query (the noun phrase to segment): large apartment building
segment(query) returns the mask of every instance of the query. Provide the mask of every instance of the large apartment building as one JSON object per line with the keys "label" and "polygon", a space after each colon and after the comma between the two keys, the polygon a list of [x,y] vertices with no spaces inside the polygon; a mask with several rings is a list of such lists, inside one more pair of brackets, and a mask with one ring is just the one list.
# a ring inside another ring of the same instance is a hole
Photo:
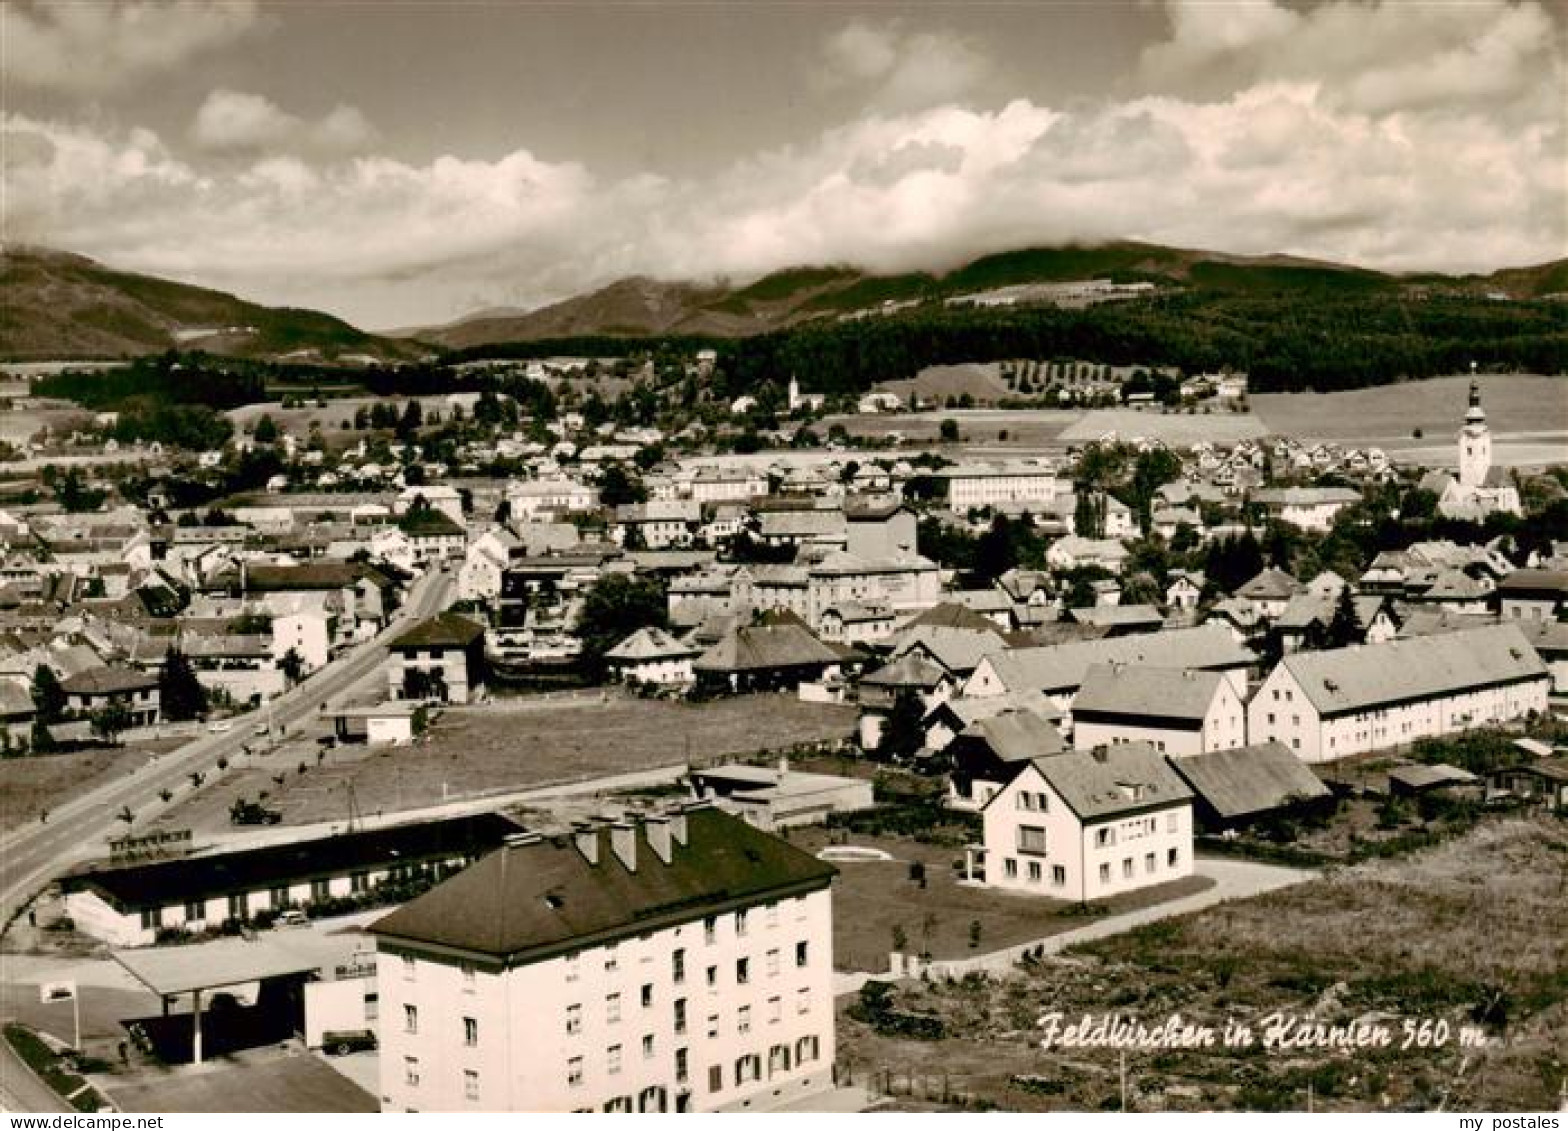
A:
{"label": "large apartment building", "polygon": [[513,837],[502,849],[371,926],[377,939],[382,1109],[389,1111],[673,1111],[766,1110],[830,1085],[834,1055],[830,865],[717,809],[690,806],[671,814],[579,828],[570,835]]}
{"label": "large apartment building", "polygon": [[1248,705],[1248,739],[1254,743],[1279,741],[1305,762],[1326,762],[1367,751],[1453,733],[1546,711],[1552,675],[1516,624],[1506,624],[1437,635],[1316,652],[1296,652],[1285,656],[1259,687]]}

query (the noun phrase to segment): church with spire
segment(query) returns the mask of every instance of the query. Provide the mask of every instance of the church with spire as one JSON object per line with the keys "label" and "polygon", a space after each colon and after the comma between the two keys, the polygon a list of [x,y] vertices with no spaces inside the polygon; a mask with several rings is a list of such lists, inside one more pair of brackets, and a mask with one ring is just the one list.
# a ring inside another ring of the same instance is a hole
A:
{"label": "church with spire", "polygon": [[1492,438],[1481,403],[1479,384],[1473,373],[1469,391],[1469,403],[1457,441],[1458,466],[1457,477],[1447,472],[1432,472],[1422,480],[1421,486],[1438,494],[1437,511],[1445,517],[1480,522],[1493,513],[1522,514],[1519,493],[1505,470],[1492,466]]}

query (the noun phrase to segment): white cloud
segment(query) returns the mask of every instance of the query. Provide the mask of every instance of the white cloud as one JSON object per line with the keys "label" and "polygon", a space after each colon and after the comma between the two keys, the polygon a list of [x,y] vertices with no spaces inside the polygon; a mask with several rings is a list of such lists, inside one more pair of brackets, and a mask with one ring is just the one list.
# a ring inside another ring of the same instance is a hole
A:
{"label": "white cloud", "polygon": [[[878,111],[797,145],[752,154],[703,181],[641,176],[605,182],[576,164],[547,162],[522,149],[488,160],[442,157],[421,165],[368,154],[346,159],[296,139],[342,127],[358,139],[366,127],[347,110],[310,124],[254,96],[232,95],[214,133],[245,144],[217,158],[180,159],[146,130],[114,136],[83,125],[5,117],[5,229],[16,238],[73,248],[130,268],[194,279],[271,301],[324,307],[373,327],[441,320],[481,305],[542,303],[633,272],[669,277],[747,276],[801,263],[854,262],[879,270],[942,268],[984,252],[1022,245],[1130,238],[1243,253],[1289,252],[1392,269],[1482,270],[1562,256],[1568,248],[1565,128],[1553,94],[1562,72],[1561,51],[1536,48],[1523,33],[1542,14],[1537,6],[1496,7],[1458,43],[1454,31],[1408,33],[1427,53],[1391,46],[1385,9],[1337,4],[1286,20],[1256,14],[1241,28],[1179,23],[1167,47],[1144,58],[1147,89],[1104,104],[1058,109],[1019,100],[991,111],[950,104]],[[1503,69],[1457,104],[1427,96],[1421,59],[1456,83],[1473,50]],[[843,46],[843,67],[881,84],[900,66],[874,34]],[[1338,55],[1314,68],[1283,35],[1351,51],[1368,40],[1359,71]],[[1217,92],[1193,91],[1204,59],[1231,75]],[[1272,73],[1255,67],[1248,52],[1280,53]]]}
{"label": "white cloud", "polygon": [[227,45],[259,28],[262,20],[255,0],[126,0],[93,2],[59,3],[28,8],[11,1],[0,6],[0,44],[4,44],[4,65],[9,79],[28,86],[74,93],[99,94],[165,72],[197,54]]}
{"label": "white cloud", "polygon": [[261,95],[222,89],[210,93],[197,112],[191,128],[191,138],[199,147],[212,152],[259,153],[289,150],[312,151],[327,154],[363,151],[376,139],[376,131],[357,108],[340,104],[317,122],[309,122],[285,111]]}
{"label": "white cloud", "polygon": [[970,93],[981,83],[991,65],[983,53],[967,39],[951,33],[907,32],[898,21],[875,25],[855,20],[827,38],[823,47],[823,66],[816,78],[824,87],[859,87],[869,105],[883,110],[904,111],[921,109],[953,100]]}

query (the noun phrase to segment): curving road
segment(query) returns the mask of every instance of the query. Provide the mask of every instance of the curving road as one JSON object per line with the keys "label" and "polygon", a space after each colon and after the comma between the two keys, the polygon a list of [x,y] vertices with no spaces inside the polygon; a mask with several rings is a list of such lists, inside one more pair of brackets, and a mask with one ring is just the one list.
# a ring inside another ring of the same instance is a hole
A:
{"label": "curving road", "polygon": [[452,583],[452,573],[440,569],[429,571],[415,583],[406,602],[379,636],[344,653],[295,688],[271,701],[263,711],[235,717],[232,728],[220,734],[204,733],[178,749],[149,760],[148,764],[127,776],[105,784],[52,810],[45,822],[0,838],[0,930],[6,928],[38,890],[75,862],[101,854],[104,839],[125,830],[118,816],[125,806],[138,813],[161,804],[160,790],[185,784],[193,771],[212,771],[219,756],[235,759],[245,744],[255,739],[255,725],[269,718],[274,727],[291,727],[314,715],[322,703],[338,696],[381,666],[387,654],[386,642],[416,621],[444,609]]}

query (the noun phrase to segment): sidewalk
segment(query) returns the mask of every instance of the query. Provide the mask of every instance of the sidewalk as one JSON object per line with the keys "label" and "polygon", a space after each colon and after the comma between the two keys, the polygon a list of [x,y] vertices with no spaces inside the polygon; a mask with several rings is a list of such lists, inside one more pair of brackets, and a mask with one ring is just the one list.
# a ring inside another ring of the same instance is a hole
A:
{"label": "sidewalk", "polygon": [[[975,970],[1003,977],[1015,971],[1017,960],[1026,952],[1040,947],[1045,955],[1057,954],[1068,947],[1116,935],[1156,921],[1205,909],[1231,899],[1244,899],[1316,878],[1317,872],[1229,858],[1199,857],[1195,864],[1195,874],[1213,879],[1215,885],[1194,895],[1100,919],[1071,930],[988,953],[952,960],[935,960],[927,968],[933,977],[960,977]],[[891,979],[892,975],[834,971],[834,995],[856,994],[867,981]]]}

